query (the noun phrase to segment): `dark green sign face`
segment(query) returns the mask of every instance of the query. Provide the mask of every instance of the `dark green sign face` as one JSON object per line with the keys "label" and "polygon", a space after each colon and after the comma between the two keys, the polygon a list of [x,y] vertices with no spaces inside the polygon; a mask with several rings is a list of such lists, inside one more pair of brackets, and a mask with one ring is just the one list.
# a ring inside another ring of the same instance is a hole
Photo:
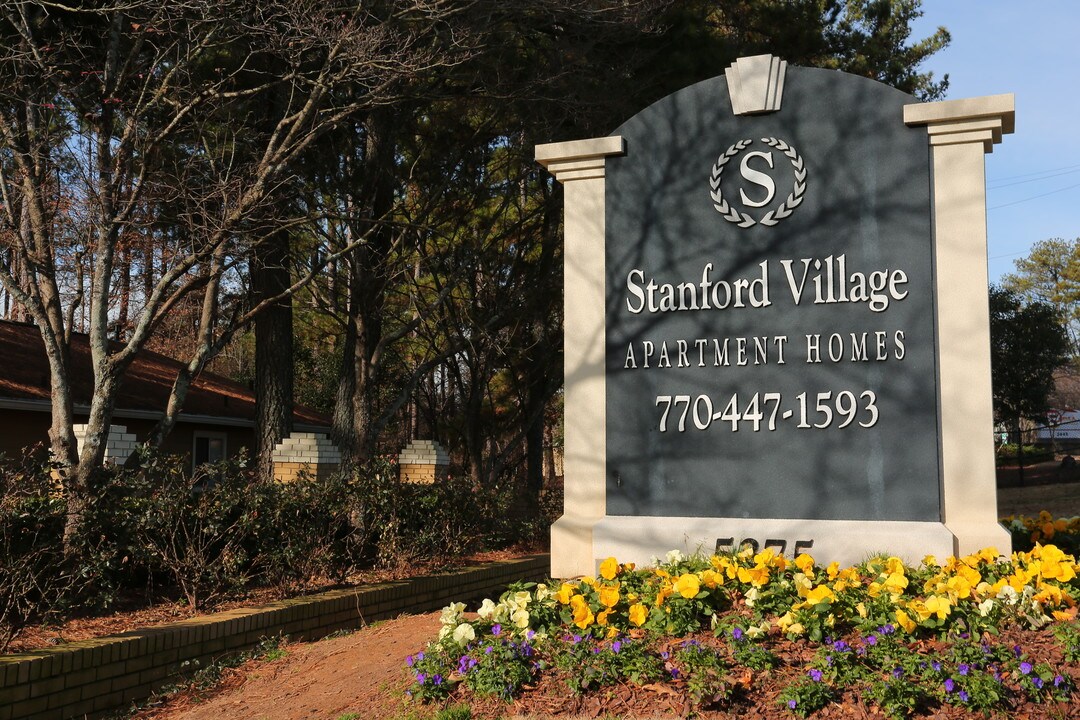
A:
{"label": "dark green sign face", "polygon": [[905,127],[902,108],[916,99],[877,82],[838,72],[788,67],[779,112],[734,116],[725,78],[719,77],[685,88],[642,111],[613,133],[626,139],[627,156],[606,160],[607,510],[609,515],[940,521],[937,397],[932,287],[929,148],[925,129]]}

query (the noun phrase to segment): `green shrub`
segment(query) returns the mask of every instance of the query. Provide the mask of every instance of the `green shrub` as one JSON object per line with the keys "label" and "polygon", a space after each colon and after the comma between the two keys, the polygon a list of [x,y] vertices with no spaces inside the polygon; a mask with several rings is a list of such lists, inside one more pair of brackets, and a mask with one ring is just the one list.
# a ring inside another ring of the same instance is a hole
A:
{"label": "green shrub", "polygon": [[61,610],[69,600],[75,579],[65,562],[62,543],[65,507],[54,486],[46,464],[31,454],[18,461],[13,462],[0,457],[0,652],[29,624],[43,621]]}
{"label": "green shrub", "polygon": [[193,608],[204,608],[246,587],[256,570],[247,546],[256,528],[257,489],[250,474],[243,469],[243,458],[200,467],[190,476],[177,458],[152,458],[138,471],[154,482],[146,496],[139,498],[140,513],[135,513],[132,537],[148,550],[151,567],[166,572]]}
{"label": "green shrub", "polygon": [[473,488],[467,479],[458,476],[429,485],[400,482],[396,464],[376,460],[358,471],[352,480],[349,515],[352,531],[350,546],[353,562],[358,565],[372,564],[384,567],[408,566],[420,559],[436,559],[457,556],[507,539],[503,533],[509,498],[498,491]]}
{"label": "green shrub", "polygon": [[[1048,447],[1032,445],[1023,445],[1023,457],[1025,464],[1043,462],[1054,458],[1053,451]],[[1020,455],[1019,451],[1020,449],[1017,444],[1005,443],[998,446],[996,450],[996,455],[998,464],[1011,464],[1016,462]]]}
{"label": "green shrub", "polygon": [[352,528],[350,521],[350,510],[355,490],[346,476],[337,474],[327,477],[301,476],[289,483],[259,483],[252,488],[256,515],[255,527],[248,551],[254,559],[263,582],[287,591],[302,588],[310,581],[325,578],[341,582],[352,566],[350,549]]}

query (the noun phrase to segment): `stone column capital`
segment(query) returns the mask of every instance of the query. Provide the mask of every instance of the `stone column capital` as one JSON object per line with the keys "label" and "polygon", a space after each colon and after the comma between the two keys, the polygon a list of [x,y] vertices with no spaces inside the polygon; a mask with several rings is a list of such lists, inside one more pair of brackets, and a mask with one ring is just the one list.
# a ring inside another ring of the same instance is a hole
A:
{"label": "stone column capital", "polygon": [[626,146],[624,138],[620,136],[606,136],[606,137],[537,145],[535,149],[535,160],[542,165],[561,183],[575,180],[604,178],[606,157],[626,154]]}
{"label": "stone column capital", "polygon": [[937,102],[913,104],[904,106],[904,123],[909,126],[927,126],[930,145],[935,146],[974,143],[981,143],[985,153],[991,153],[993,144],[1000,143],[1004,134],[1012,134],[1015,129],[1015,103],[1014,94],[1006,94]]}

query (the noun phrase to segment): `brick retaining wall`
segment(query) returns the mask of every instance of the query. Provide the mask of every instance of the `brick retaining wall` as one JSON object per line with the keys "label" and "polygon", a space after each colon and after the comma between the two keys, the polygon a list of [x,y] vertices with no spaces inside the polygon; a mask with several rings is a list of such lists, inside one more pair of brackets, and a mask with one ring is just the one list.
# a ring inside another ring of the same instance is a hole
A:
{"label": "brick retaining wall", "polygon": [[402,581],[338,590],[185,620],[180,622],[14,655],[0,656],[0,720],[66,720],[70,718],[98,718],[129,706],[179,678],[188,663],[205,666],[220,656],[253,648],[264,638],[286,635],[291,639],[317,639],[337,630],[358,628],[368,623],[408,613],[435,611],[451,602],[488,596],[497,597],[508,584],[517,580],[541,580],[550,574],[549,555],[536,555],[516,560],[482,565]]}

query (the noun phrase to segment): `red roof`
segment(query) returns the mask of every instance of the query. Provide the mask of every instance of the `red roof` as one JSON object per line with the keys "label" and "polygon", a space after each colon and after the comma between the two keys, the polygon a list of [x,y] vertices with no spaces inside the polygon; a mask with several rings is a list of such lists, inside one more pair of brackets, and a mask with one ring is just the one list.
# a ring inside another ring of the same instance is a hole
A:
{"label": "red roof", "polygon": [[[50,371],[40,332],[35,325],[0,320],[0,399],[49,401],[50,395]],[[124,375],[115,404],[116,411],[126,410],[160,412],[164,410],[174,380],[183,364],[173,359],[145,349],[138,354]],[[192,384],[180,415],[197,415],[255,422],[255,395],[243,385],[205,370]],[[88,339],[85,334],[72,334],[71,353],[72,392],[75,405],[89,405],[92,392],[93,376]],[[294,423],[329,427],[332,419],[321,413],[299,405],[294,409]]]}

